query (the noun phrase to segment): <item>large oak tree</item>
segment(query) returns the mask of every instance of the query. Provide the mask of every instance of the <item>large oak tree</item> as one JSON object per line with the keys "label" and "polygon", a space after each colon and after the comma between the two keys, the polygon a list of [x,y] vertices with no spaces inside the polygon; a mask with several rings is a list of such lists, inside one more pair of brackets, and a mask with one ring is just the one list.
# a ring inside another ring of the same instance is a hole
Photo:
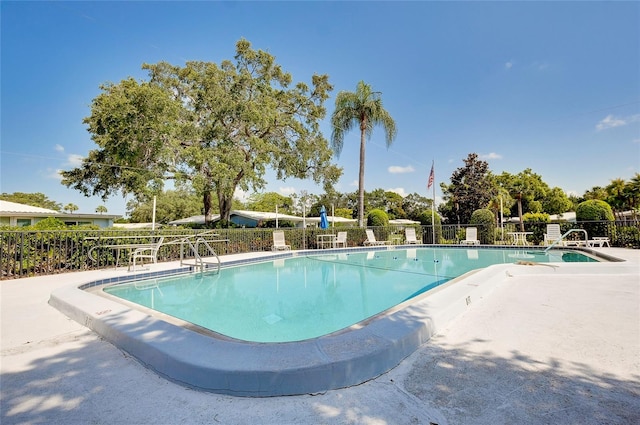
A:
{"label": "large oak tree", "polygon": [[91,105],[91,115],[84,120],[98,149],[91,150],[79,168],[63,172],[63,184],[78,190],[87,196],[98,195],[105,198],[118,192],[131,193],[140,198],[159,192],[166,180],[173,179],[179,184],[189,183],[203,199],[205,220],[210,222],[213,212],[212,196],[217,196],[221,218],[228,221],[234,193],[237,188],[258,190],[267,185],[264,176],[268,168],[275,170],[278,180],[289,177],[310,178],[326,187],[336,182],[342,170],[331,163],[332,151],[319,129],[319,123],[326,115],[324,104],[332,88],[326,75],[312,75],[310,86],[304,82],[292,83],[292,75],[282,70],[270,53],[252,49],[249,41],[241,40],[236,43],[236,54],[233,61],[225,60],[221,64],[193,61],[182,67],[163,62],[142,66],[149,72],[150,81],[138,82],[130,78],[115,84],[105,84]]}

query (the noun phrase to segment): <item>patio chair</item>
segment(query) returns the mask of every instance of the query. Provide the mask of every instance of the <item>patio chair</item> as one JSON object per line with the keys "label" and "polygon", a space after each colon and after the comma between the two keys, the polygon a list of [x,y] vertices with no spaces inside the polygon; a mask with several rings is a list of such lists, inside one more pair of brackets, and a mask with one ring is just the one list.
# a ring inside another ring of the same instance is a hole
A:
{"label": "patio chair", "polygon": [[273,242],[272,251],[289,250],[291,249],[290,245],[286,245],[284,233],[283,231],[274,231],[273,234]]}
{"label": "patio chair", "polygon": [[562,237],[560,226],[559,224],[547,224],[546,228],[546,232],[544,235],[544,239],[543,244],[546,246],[550,245],[557,241],[559,245],[565,245],[561,240],[561,235]]}
{"label": "patio chair", "polygon": [[337,237],[334,242],[334,247],[338,248],[339,247],[347,248],[347,233],[348,232],[344,231],[342,232],[338,232]]}
{"label": "patio chair", "polygon": [[418,244],[421,242],[417,240],[416,235],[415,228],[411,227],[405,228],[406,244]]}
{"label": "patio chair", "polygon": [[387,244],[387,241],[377,241],[373,232],[374,231],[370,229],[366,229],[367,240],[363,242],[365,246],[378,246]]}
{"label": "patio chair", "polygon": [[605,245],[610,248],[610,243],[609,245],[610,239],[607,237],[593,237],[593,238],[587,241],[587,246],[592,247],[596,247],[596,246],[600,247],[604,247]]}
{"label": "patio chair", "polygon": [[477,228],[475,227],[467,227],[465,231],[466,233],[465,239],[460,242],[460,244],[469,245],[478,245],[481,243],[480,242],[477,238]]}
{"label": "patio chair", "polygon": [[136,264],[137,260],[145,258],[151,260],[155,265],[157,262],[157,257],[158,251],[164,240],[164,237],[160,237],[155,243],[149,244],[141,244],[133,249],[130,255],[130,259],[128,271],[136,272]]}

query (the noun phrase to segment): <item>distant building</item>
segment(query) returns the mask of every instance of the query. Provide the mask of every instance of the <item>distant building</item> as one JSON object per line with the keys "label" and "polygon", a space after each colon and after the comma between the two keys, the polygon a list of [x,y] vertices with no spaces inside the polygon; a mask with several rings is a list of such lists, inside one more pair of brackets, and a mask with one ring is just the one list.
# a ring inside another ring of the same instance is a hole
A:
{"label": "distant building", "polygon": [[21,227],[33,225],[40,221],[50,217],[56,218],[68,225],[83,225],[88,224],[96,225],[102,228],[112,227],[114,220],[121,217],[121,215],[69,213],[62,213],[58,211],[22,204],[0,200],[0,225],[5,226]]}
{"label": "distant building", "polygon": [[[262,223],[269,221],[274,222],[277,220],[280,224],[284,221],[294,223],[295,227],[311,226],[315,227],[319,226],[320,217],[302,217],[272,212],[262,212],[242,210],[232,210],[230,213],[230,221],[236,225],[250,228],[257,227]],[[169,222],[168,225],[182,225],[199,224],[201,225],[205,223],[205,218],[203,214]],[[343,225],[355,225],[357,220],[340,217],[328,216],[329,226],[333,223],[339,223]],[[217,222],[220,218],[219,213],[212,216],[212,222]]]}

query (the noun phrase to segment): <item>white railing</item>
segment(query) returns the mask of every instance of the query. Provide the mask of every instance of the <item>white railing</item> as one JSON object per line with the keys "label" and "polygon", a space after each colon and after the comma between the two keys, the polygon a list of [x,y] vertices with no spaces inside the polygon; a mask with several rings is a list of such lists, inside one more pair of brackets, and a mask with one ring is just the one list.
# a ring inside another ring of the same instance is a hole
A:
{"label": "white railing", "polygon": [[577,233],[581,232],[585,234],[584,246],[588,246],[588,234],[586,230],[582,229],[570,229],[570,230],[564,233],[560,238],[556,240],[543,251],[545,253],[555,246],[562,242],[566,242],[565,237],[572,233]]}

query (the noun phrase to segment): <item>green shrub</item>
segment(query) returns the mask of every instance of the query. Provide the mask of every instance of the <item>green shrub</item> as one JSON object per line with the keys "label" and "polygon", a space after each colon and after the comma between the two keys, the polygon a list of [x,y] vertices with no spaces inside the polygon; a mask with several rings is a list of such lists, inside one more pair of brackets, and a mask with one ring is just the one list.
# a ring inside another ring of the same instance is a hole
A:
{"label": "green shrub", "polygon": [[388,226],[389,218],[386,212],[382,210],[378,209],[373,209],[368,213],[367,218],[367,226]]}
{"label": "green shrub", "polygon": [[617,232],[617,236],[614,242],[618,246],[629,248],[640,248],[640,229],[636,227],[630,226],[619,227],[619,232]]}
{"label": "green shrub", "polygon": [[545,213],[525,213],[523,216],[523,222],[526,223],[526,229],[534,234],[531,237],[533,244],[538,245],[544,241],[544,235],[546,232],[546,226],[549,222],[549,215]]}
{"label": "green shrub", "polygon": [[609,237],[613,239],[615,236],[615,226],[610,226],[608,222],[614,222],[615,218],[610,205],[604,201],[600,200],[588,200],[579,204],[576,209],[576,221],[583,222],[582,226],[587,232],[590,238],[595,237]]}
{"label": "green shrub", "polygon": [[34,225],[30,226],[26,229],[21,229],[24,230],[30,229],[41,230],[61,230],[68,229],[64,222],[58,219],[53,217],[49,217],[34,224]]}
{"label": "green shrub", "polygon": [[[433,213],[431,209],[427,209],[420,213],[417,218],[423,226],[432,226],[432,218],[434,219],[435,225],[435,236],[436,243],[442,243],[442,230],[441,221],[440,217],[437,212]],[[432,243],[433,239],[432,233],[429,237],[429,235],[422,236],[427,240],[423,240],[423,242],[428,243]]]}
{"label": "green shrub", "polygon": [[478,209],[473,212],[470,220],[470,224],[478,228],[478,238],[482,244],[495,244],[495,232],[496,224],[494,215],[492,211],[488,209]]}
{"label": "green shrub", "polygon": [[601,200],[588,200],[579,204],[576,210],[576,221],[614,221],[615,217],[609,204]]}

